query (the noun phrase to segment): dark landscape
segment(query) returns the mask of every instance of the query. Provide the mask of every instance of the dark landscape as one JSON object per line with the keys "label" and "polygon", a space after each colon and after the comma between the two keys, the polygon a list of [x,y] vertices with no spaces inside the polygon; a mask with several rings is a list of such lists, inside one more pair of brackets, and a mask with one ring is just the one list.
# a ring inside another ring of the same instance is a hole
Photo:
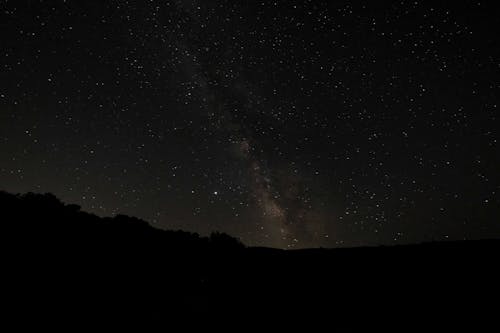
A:
{"label": "dark landscape", "polygon": [[498,31],[499,6],[495,1],[337,0],[285,0],[263,1],[195,0],[0,0],[0,211],[2,254],[1,322],[5,332],[85,331],[236,332],[387,332],[497,332],[500,320],[500,130],[500,41]]}
{"label": "dark landscape", "polygon": [[364,248],[292,250],[247,247],[234,238],[222,233],[213,233],[209,238],[188,232],[159,230],[136,218],[121,215],[111,218],[101,218],[81,211],[78,205],[66,205],[50,194],[32,194],[17,195],[0,192],[4,252],[6,256],[3,285],[9,304],[7,318],[23,325],[58,327],[106,323],[114,325],[139,325],[146,327],[166,328],[181,324],[188,328],[216,325],[222,327],[233,321],[253,325],[269,320],[287,325],[304,321],[314,324],[329,323],[338,327],[388,327],[402,323],[411,327],[434,325],[434,319],[447,325],[480,324],[497,317],[498,278],[497,263],[500,246],[500,240],[487,240],[427,243],[418,245]]}

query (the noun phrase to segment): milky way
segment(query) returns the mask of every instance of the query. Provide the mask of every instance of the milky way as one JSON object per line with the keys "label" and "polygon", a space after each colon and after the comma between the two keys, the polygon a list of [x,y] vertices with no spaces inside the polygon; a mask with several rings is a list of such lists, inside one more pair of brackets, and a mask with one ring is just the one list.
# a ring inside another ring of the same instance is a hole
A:
{"label": "milky way", "polygon": [[66,202],[80,204],[84,210],[104,216],[120,213],[137,216],[160,228],[188,230],[204,234],[219,230],[241,238],[246,244],[290,248],[412,243],[421,241],[496,237],[500,232],[498,113],[500,47],[494,30],[496,19],[491,3],[482,2],[356,1],[276,1],[272,2],[190,1],[6,1],[0,7],[0,189],[15,192],[52,192]]}

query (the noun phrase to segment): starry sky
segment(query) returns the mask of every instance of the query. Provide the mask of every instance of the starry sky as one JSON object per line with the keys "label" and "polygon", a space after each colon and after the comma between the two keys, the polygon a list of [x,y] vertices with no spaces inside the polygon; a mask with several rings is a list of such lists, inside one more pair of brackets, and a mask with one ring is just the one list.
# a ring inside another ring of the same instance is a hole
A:
{"label": "starry sky", "polygon": [[52,192],[67,203],[75,203],[102,217],[119,213],[141,217],[158,228],[191,230],[203,235],[218,230],[240,238],[245,244],[286,248],[325,247],[412,243],[433,240],[491,238],[500,236],[499,147],[500,45],[495,30],[498,14],[493,1],[217,1],[213,0],[135,1],[130,0],[42,1],[4,0],[0,2],[0,189],[12,192]]}

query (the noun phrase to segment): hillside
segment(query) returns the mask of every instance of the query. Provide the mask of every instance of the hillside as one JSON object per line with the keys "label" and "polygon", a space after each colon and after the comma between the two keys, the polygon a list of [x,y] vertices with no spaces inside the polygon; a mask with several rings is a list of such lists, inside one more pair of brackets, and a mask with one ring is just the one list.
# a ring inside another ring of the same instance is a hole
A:
{"label": "hillside", "polygon": [[333,322],[340,327],[384,325],[394,321],[427,325],[434,319],[458,323],[462,321],[494,318],[496,310],[484,299],[494,299],[499,296],[497,264],[500,245],[500,240],[465,241],[389,247],[340,249],[319,249],[288,251],[274,249],[246,247],[236,239],[220,232],[206,238],[189,232],[157,230],[140,219],[120,215],[113,218],[102,218],[83,212],[75,205],[65,205],[52,195],[27,194],[17,195],[0,192],[0,203],[5,274],[4,292],[8,306],[8,317],[22,324],[64,324],[105,322],[110,323],[132,323],[165,327],[182,322],[188,326],[211,322],[226,323],[235,321],[255,324],[268,319],[290,323],[302,320],[318,323]]}

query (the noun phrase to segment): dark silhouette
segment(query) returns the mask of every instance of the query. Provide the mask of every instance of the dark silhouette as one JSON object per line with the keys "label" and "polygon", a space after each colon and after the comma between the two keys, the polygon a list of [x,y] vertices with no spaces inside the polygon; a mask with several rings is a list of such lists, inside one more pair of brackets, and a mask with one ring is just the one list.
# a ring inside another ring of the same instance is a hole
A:
{"label": "dark silhouette", "polygon": [[274,249],[246,247],[236,239],[222,233],[214,233],[208,238],[190,232],[158,230],[138,218],[121,215],[111,218],[102,218],[81,211],[78,205],[65,205],[52,194],[33,194],[15,195],[0,191],[3,255],[3,299],[7,309],[3,314],[18,325],[54,325],[69,326],[100,323],[168,327],[178,323],[186,327],[227,323],[237,321],[246,325],[260,323],[269,319],[289,324],[308,319],[310,324],[328,323],[335,327],[349,327],[361,325],[388,327],[399,321],[411,325],[429,323],[434,319],[459,324],[467,320],[496,318],[496,305],[490,307],[488,299],[498,298],[498,259],[500,244],[499,240],[465,241],[390,247],[285,251]]}

